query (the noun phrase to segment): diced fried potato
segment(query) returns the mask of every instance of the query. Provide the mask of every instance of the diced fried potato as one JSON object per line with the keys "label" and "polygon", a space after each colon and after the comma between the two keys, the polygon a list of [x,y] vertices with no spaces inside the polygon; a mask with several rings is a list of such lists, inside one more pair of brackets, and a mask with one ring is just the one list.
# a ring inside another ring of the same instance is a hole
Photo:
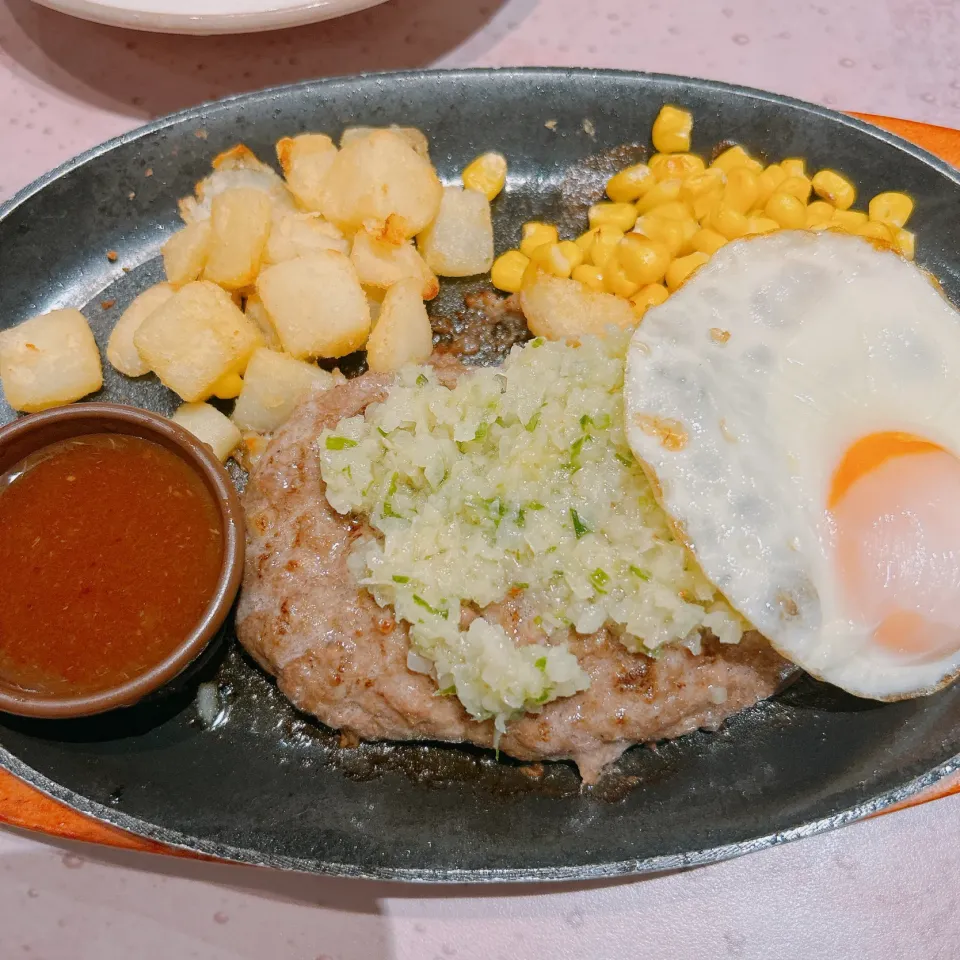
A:
{"label": "diced fried potato", "polygon": [[603,335],[607,327],[630,328],[638,323],[628,301],[614,295],[592,290],[574,280],[564,279],[542,273],[520,293],[521,307],[531,332],[551,340],[559,340],[585,334]]}
{"label": "diced fried potato", "polygon": [[270,350],[281,351],[282,347],[276,330],[259,296],[253,292],[246,299],[244,310],[245,316],[256,325],[262,336],[265,344]]}
{"label": "diced fried potato", "polygon": [[338,151],[332,140],[323,134],[303,134],[296,137],[284,137],[276,143],[277,156],[286,178],[288,188],[303,207],[311,211],[321,211],[323,200],[323,185],[330,167]]}
{"label": "diced fried potato", "polygon": [[225,461],[236,448],[241,440],[240,430],[229,418],[208,403],[184,403],[177,410],[171,419],[192,434],[203,443],[210,447],[221,462]]}
{"label": "diced fried potato", "polygon": [[222,380],[232,374],[242,373],[253,351],[264,343],[258,328],[239,310],[228,293],[208,281],[198,281],[186,285],[144,319],[134,336],[134,344],[143,359],[165,385],[189,402],[201,401],[209,397]]}
{"label": "diced fried potato", "polygon": [[175,287],[179,287],[200,277],[206,264],[210,247],[211,225],[209,220],[201,220],[189,224],[172,235],[161,247],[167,280]]}
{"label": "diced fried potato", "polygon": [[214,198],[211,208],[211,231],[209,251],[203,277],[231,291],[251,285],[256,277],[271,228],[273,210],[269,197],[259,190],[248,188],[237,188],[220,194]]}
{"label": "diced fried potato", "polygon": [[438,280],[420,255],[411,241],[404,241],[399,244],[390,243],[379,239],[366,229],[362,228],[354,235],[351,258],[361,283],[366,286],[385,289],[403,279],[416,279],[420,283],[421,299],[431,300],[440,292]]}
{"label": "diced fried potato", "polygon": [[335,251],[325,251],[270,266],[262,271],[257,282],[257,291],[276,329],[285,351],[298,359],[318,357],[340,357],[360,349],[365,343],[370,330],[370,314],[367,300],[350,259]]}
{"label": "diced fried potato", "polygon": [[439,276],[459,277],[472,276],[488,272],[493,264],[494,246],[490,204],[485,195],[477,191],[453,186],[444,189],[442,201],[435,220],[418,238],[419,247],[428,266]]}
{"label": "diced fried potato", "polygon": [[159,283],[144,291],[134,299],[118,320],[110,336],[106,351],[107,359],[119,372],[131,377],[139,377],[149,372],[149,367],[143,360],[134,346],[134,336],[144,319],[173,296],[175,289],[171,283]]}
{"label": "diced fried potato", "polygon": [[377,323],[370,335],[367,345],[367,359],[370,370],[377,372],[388,372],[396,370],[408,363],[423,363],[430,357],[432,350],[432,328],[420,292],[419,280],[414,279],[404,279],[391,286],[384,297]]}
{"label": "diced fried potato", "polygon": [[377,130],[385,129],[404,139],[419,154],[425,159],[429,160],[429,143],[427,137],[418,128],[391,125],[384,128],[361,126],[347,128],[342,132],[340,144],[341,148],[353,140],[362,139]]}
{"label": "diced fried potato", "polygon": [[391,214],[404,218],[404,237],[411,237],[423,230],[434,218],[440,205],[442,186],[432,165],[414,150],[406,140],[391,131],[377,130],[366,136],[350,139],[335,157],[325,182],[322,210],[325,217],[347,231],[357,230],[366,220],[386,221]]}
{"label": "diced fried potato", "polygon": [[33,412],[72,402],[98,390],[103,385],[99,351],[86,318],[76,309],[63,309],[29,319],[0,333],[0,379],[7,402],[16,410]]}
{"label": "diced fried potato", "polygon": [[335,383],[334,375],[314,365],[294,358],[287,354],[259,348],[251,358],[244,377],[244,384],[232,416],[233,421],[243,431],[268,432],[274,430],[287,420],[293,410],[307,394],[316,389],[326,389]]}
{"label": "diced fried potato", "polygon": [[303,213],[293,213],[275,217],[263,256],[264,263],[276,263],[328,249],[336,250],[347,255],[350,247],[340,230],[317,214]]}

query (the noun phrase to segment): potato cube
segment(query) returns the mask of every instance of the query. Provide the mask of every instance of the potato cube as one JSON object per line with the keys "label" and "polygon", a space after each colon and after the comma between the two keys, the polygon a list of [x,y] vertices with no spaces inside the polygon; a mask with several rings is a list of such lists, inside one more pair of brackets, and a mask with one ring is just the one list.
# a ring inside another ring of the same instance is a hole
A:
{"label": "potato cube", "polygon": [[99,352],[87,320],[77,309],[63,309],[32,318],[0,333],[0,379],[7,402],[16,410],[33,412],[72,402],[98,390],[102,385],[102,372]]}
{"label": "potato cube", "polygon": [[326,177],[322,210],[324,216],[345,230],[356,231],[366,220],[385,221],[392,214],[404,219],[404,237],[413,237],[433,221],[439,207],[443,189],[432,165],[415,151],[404,138],[388,130],[376,130],[366,136],[350,139],[335,157]]}
{"label": "potato cube", "polygon": [[460,277],[474,276],[488,272],[492,267],[494,255],[493,231],[490,204],[485,195],[477,191],[454,186],[444,189],[440,208],[435,220],[418,238],[420,250],[428,266],[439,276]]}
{"label": "potato cube", "polygon": [[212,394],[220,381],[232,374],[242,373],[253,351],[263,344],[263,338],[256,326],[242,313],[228,294],[212,283],[198,281],[186,285],[144,319],[134,336],[134,344],[143,359],[165,385],[189,402],[204,400]]}
{"label": "potato cube", "polygon": [[324,181],[338,151],[330,138],[321,134],[304,134],[293,138],[285,137],[276,143],[277,156],[286,178],[288,188],[304,208],[311,211],[322,210]]}
{"label": "potato cube", "polygon": [[632,328],[638,323],[628,301],[614,295],[589,289],[577,281],[559,278],[541,272],[532,283],[520,292],[521,306],[531,332],[551,340],[559,340],[585,334],[603,335],[607,327]]}
{"label": "potato cube", "polygon": [[303,398],[315,389],[327,389],[336,382],[333,374],[286,354],[259,348],[251,357],[244,379],[244,384],[232,416],[234,422],[242,431],[271,432],[284,423]]}
{"label": "potato cube", "polygon": [[377,372],[388,372],[396,370],[408,363],[423,363],[431,356],[433,346],[431,325],[420,292],[419,280],[407,279],[398,282],[389,288],[383,301],[377,323],[370,336],[367,345],[367,359],[370,370]]}
{"label": "potato cube", "polygon": [[418,252],[411,241],[403,241],[399,244],[387,242],[368,230],[363,228],[355,234],[351,254],[351,259],[361,282],[366,286],[385,289],[404,279],[417,279],[421,286],[421,299],[431,300],[440,292],[438,280]]}
{"label": "potato cube", "polygon": [[270,266],[262,271],[257,282],[257,291],[287,353],[298,359],[318,357],[340,357],[360,349],[365,343],[370,330],[370,313],[366,298],[353,266],[347,257],[335,251],[323,251]]}
{"label": "potato cube", "polygon": [[246,299],[244,310],[245,316],[255,324],[259,330],[268,349],[278,351],[282,350],[278,334],[262,302],[257,294],[251,294]]}
{"label": "potato cube", "polygon": [[211,205],[211,231],[209,252],[203,275],[205,279],[230,290],[240,289],[253,283],[259,270],[263,253],[271,228],[273,208],[269,198],[263,191],[251,188],[235,188],[214,196]]}
{"label": "potato cube", "polygon": [[144,291],[134,299],[118,320],[110,336],[106,351],[107,360],[120,372],[131,377],[139,377],[149,372],[149,367],[140,356],[134,344],[134,336],[144,319],[174,295],[175,289],[171,283],[158,283]]}
{"label": "potato cube", "polygon": [[241,440],[241,432],[230,419],[210,404],[201,402],[184,404],[178,408],[171,419],[192,434],[203,443],[210,447],[221,462],[225,461],[236,448]]}
{"label": "potato cube", "polygon": [[211,224],[208,219],[191,223],[172,235],[162,246],[162,253],[167,280],[175,287],[179,287],[200,277],[207,262],[210,245]]}
{"label": "potato cube", "polygon": [[264,263],[276,263],[328,249],[337,250],[345,254],[349,252],[349,243],[337,227],[323,219],[317,214],[292,213],[275,218],[272,226],[263,257]]}
{"label": "potato cube", "polygon": [[429,160],[429,144],[427,138],[423,132],[416,128],[391,125],[389,127],[383,128],[364,126],[359,126],[347,128],[342,132],[340,144],[342,148],[352,141],[366,137],[373,132],[380,129],[385,129],[404,139],[423,158]]}

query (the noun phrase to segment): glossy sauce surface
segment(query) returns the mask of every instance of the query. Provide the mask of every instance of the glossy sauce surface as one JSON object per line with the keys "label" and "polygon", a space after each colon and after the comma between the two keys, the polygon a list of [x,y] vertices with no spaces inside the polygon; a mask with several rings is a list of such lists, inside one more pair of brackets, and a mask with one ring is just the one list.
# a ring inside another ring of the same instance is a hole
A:
{"label": "glossy sauce surface", "polygon": [[177,454],[154,442],[126,435],[94,434],[51,445],[21,462],[0,480],[0,582],[4,596],[0,608],[0,678],[23,688],[50,694],[91,694],[134,678],[166,658],[199,623],[215,591],[222,561],[223,535],[218,506],[201,477]]}

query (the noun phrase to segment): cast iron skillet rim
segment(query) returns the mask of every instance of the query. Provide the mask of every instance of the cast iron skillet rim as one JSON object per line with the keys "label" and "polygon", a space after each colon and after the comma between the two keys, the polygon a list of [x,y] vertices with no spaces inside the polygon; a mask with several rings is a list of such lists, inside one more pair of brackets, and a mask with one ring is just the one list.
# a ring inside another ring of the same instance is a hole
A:
{"label": "cast iron skillet rim", "polygon": [[[148,823],[92,801],[46,778],[0,745],[0,765],[54,799],[107,824],[172,847],[235,862],[351,878],[440,883],[479,883],[588,880],[667,871],[716,862],[829,830],[870,815],[909,798],[960,769],[959,755],[912,780],[844,811],[773,834],[763,835],[734,843],[686,853],[568,867],[477,869],[466,870],[399,868],[365,868],[313,859],[265,855],[253,850],[199,839]],[[58,179],[115,148],[188,121],[199,122],[239,104],[265,102],[281,93],[324,89],[345,84],[376,87],[381,82],[468,80],[476,77],[529,79],[547,81],[575,77],[645,82],[651,86],[681,84],[690,88],[787,106],[864,134],[906,153],[960,186],[960,172],[936,156],[893,134],[858,119],[796,99],[748,87],[674,75],[634,71],[528,67],[378,72],[305,81],[235,95],[170,114],[105,142],[69,160],[20,190],[0,207],[0,221]]]}

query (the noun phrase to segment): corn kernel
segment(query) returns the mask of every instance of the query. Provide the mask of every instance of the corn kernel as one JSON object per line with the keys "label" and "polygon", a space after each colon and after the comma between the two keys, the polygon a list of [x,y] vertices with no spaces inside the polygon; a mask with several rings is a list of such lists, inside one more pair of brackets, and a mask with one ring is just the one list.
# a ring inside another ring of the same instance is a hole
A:
{"label": "corn kernel", "polygon": [[572,241],[567,240],[551,246],[547,259],[544,265],[545,270],[555,276],[566,279],[570,277],[573,269],[583,263],[584,257],[578,246]]}
{"label": "corn kernel", "polygon": [[228,400],[236,398],[240,393],[243,387],[243,381],[239,374],[235,373],[231,373],[226,375],[216,382],[212,389],[213,395],[219,399]]}
{"label": "corn kernel", "polygon": [[603,225],[598,231],[590,250],[590,259],[593,265],[603,270],[614,253],[620,241],[624,235],[624,231],[610,225]]}
{"label": "corn kernel", "polygon": [[659,182],[644,195],[636,204],[636,213],[642,215],[649,212],[657,206],[680,199],[680,194],[682,181],[675,179]]}
{"label": "corn kernel", "polygon": [[695,252],[689,255],[679,258],[673,261],[668,268],[665,275],[666,285],[669,291],[672,292],[679,288],[697,269],[709,260],[709,256],[701,252]]}
{"label": "corn kernel", "polygon": [[692,204],[694,217],[699,221],[703,222],[723,203],[723,190],[717,190],[694,199]]}
{"label": "corn kernel", "polygon": [[852,183],[840,174],[832,170],[820,170],[812,179],[813,188],[818,196],[834,205],[839,210],[848,210],[852,205],[856,197],[856,190]]}
{"label": "corn kernel", "polygon": [[731,209],[722,203],[709,217],[706,226],[723,236],[728,240],[733,240],[744,236],[748,233],[747,218],[741,213]]}
{"label": "corn kernel", "polygon": [[631,203],[600,202],[591,206],[588,211],[588,219],[591,227],[597,227],[605,224],[614,226],[624,231],[631,229],[636,221],[637,211]]}
{"label": "corn kernel", "polygon": [[464,188],[476,190],[483,193],[490,202],[501,192],[505,184],[507,172],[507,160],[502,154],[495,152],[489,152],[475,158],[464,170],[462,176]]}
{"label": "corn kernel", "polygon": [[898,192],[885,192],[877,195],[870,200],[869,207],[869,216],[871,220],[887,223],[899,228],[903,227],[913,212],[914,206],[913,200],[906,194]]}
{"label": "corn kernel", "polygon": [[509,293],[517,293],[521,288],[523,274],[530,262],[529,258],[519,251],[514,249],[506,252],[496,259],[491,269],[491,281],[496,288]]}
{"label": "corn kernel", "polygon": [[608,261],[607,265],[603,270],[604,287],[606,291],[621,297],[628,298],[638,291],[640,284],[629,278],[617,258],[613,257]]}
{"label": "corn kernel", "polygon": [[526,289],[536,282],[537,278],[544,273],[539,264],[531,259],[524,271],[521,281],[521,290]]}
{"label": "corn kernel", "polygon": [[775,191],[764,206],[764,214],[769,218],[775,221],[784,229],[803,229],[806,225],[807,208],[797,197],[791,194]]}
{"label": "corn kernel", "polygon": [[616,256],[626,276],[639,285],[652,284],[662,279],[670,262],[671,256],[669,249],[664,243],[642,236],[636,232],[625,236],[618,246]]}
{"label": "corn kernel", "polygon": [[642,162],[628,167],[611,177],[606,186],[606,191],[611,200],[615,202],[634,202],[655,185],[656,179],[650,167]]}
{"label": "corn kernel", "polygon": [[663,303],[669,297],[669,292],[663,284],[657,283],[652,283],[643,287],[629,299],[635,316],[640,319],[650,307]]}
{"label": "corn kernel", "polygon": [[579,247],[585,258],[589,257],[593,243],[598,233],[599,228],[591,228],[576,238],[574,242]]}
{"label": "corn kernel", "polygon": [[778,222],[770,218],[759,216],[751,216],[747,218],[747,236],[751,236],[775,232],[781,228]]}
{"label": "corn kernel", "polygon": [[556,226],[534,221],[522,224],[522,237],[519,249],[525,255],[529,257],[536,248],[547,243],[558,243],[559,237]]}
{"label": "corn kernel", "polygon": [[814,226],[826,224],[832,221],[835,209],[832,205],[824,201],[815,201],[806,207],[805,214],[805,229],[812,229]]}
{"label": "corn kernel", "polygon": [[581,264],[573,269],[571,278],[594,290],[603,291],[604,287],[603,273],[600,269],[594,266],[585,264]]}
{"label": "corn kernel", "polygon": [[791,158],[781,161],[779,165],[787,176],[791,176],[806,177],[805,162],[802,158]]}
{"label": "corn kernel", "polygon": [[834,214],[830,225],[836,227],[845,232],[853,233],[868,222],[868,218],[866,213],[862,211],[856,211],[845,209],[837,209]]}
{"label": "corn kernel", "polygon": [[693,118],[690,112],[671,105],[665,105],[658,114],[653,124],[652,133],[652,141],[655,149],[661,153],[673,153],[688,152],[690,147]]}
{"label": "corn kernel", "polygon": [[711,169],[687,178],[682,181],[679,192],[680,199],[690,202],[702,196],[721,191],[726,181],[725,175],[722,170]]}
{"label": "corn kernel", "polygon": [[803,203],[806,204],[809,200],[812,188],[812,183],[808,178],[800,176],[789,176],[780,183],[777,188],[778,192],[786,193],[794,196]]}
{"label": "corn kernel", "polygon": [[668,250],[671,257],[687,253],[690,249],[689,244],[699,228],[698,223],[691,218],[680,220],[658,217],[655,212],[638,219],[636,232],[650,239],[660,241]]}
{"label": "corn kernel", "polygon": [[736,167],[727,174],[727,182],[724,192],[723,202],[729,208],[745,214],[753,207],[759,195],[758,178],[756,173],[744,167]]}
{"label": "corn kernel", "polygon": [[728,174],[732,170],[742,166],[757,174],[763,171],[763,166],[759,161],[753,158],[739,145],[735,145],[720,154],[711,164],[711,168],[719,169]]}
{"label": "corn kernel", "polygon": [[757,204],[761,206],[765,205],[767,201],[774,193],[781,182],[786,179],[788,175],[780,164],[771,164],[762,171],[757,177],[758,195]]}
{"label": "corn kernel", "polygon": [[669,154],[659,153],[652,156],[649,161],[649,166],[658,181],[669,179],[683,179],[703,173],[706,167],[703,160],[699,155],[688,153],[679,153]]}
{"label": "corn kernel", "polygon": [[878,221],[870,221],[854,231],[857,236],[861,236],[878,244],[889,248],[894,246],[892,228],[886,224]]}
{"label": "corn kernel", "polygon": [[694,250],[711,255],[728,242],[726,238],[714,230],[707,228],[703,228],[697,232],[691,240],[691,244]]}
{"label": "corn kernel", "polygon": [[901,228],[897,230],[894,236],[894,242],[897,250],[906,260],[913,260],[915,255],[915,237],[912,232]]}
{"label": "corn kernel", "polygon": [[680,220],[685,220],[690,218],[692,214],[692,207],[684,201],[678,200],[663,203],[659,205],[648,212],[647,216],[655,216],[663,219]]}

